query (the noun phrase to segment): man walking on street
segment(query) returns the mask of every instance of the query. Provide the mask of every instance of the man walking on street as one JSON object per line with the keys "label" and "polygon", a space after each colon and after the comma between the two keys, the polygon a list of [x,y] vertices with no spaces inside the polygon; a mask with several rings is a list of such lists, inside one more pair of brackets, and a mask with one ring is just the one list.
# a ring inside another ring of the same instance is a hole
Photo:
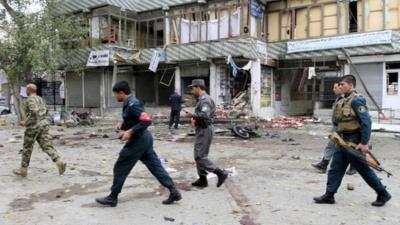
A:
{"label": "man walking on street", "polygon": [[196,133],[196,137],[194,149],[194,153],[197,170],[199,176],[198,180],[191,184],[196,187],[203,188],[208,186],[207,175],[208,171],[209,172],[216,174],[218,178],[217,187],[219,187],[224,183],[228,176],[227,172],[219,168],[210,160],[208,158],[210,147],[213,137],[213,119],[215,111],[215,106],[214,102],[209,95],[205,92],[205,84],[204,80],[200,79],[195,79],[189,87],[192,89],[192,92],[198,99],[194,114],[187,112],[188,117],[192,118],[192,123],[195,127]]}
{"label": "man walking on street", "polygon": [[145,112],[143,103],[131,95],[131,90],[128,83],[124,81],[122,81],[115,84],[113,88],[113,93],[118,102],[124,102],[122,115],[123,119],[123,123],[116,126],[115,130],[118,132],[123,131],[122,141],[126,141],[126,143],[120,152],[119,157],[114,166],[113,177],[113,183],[111,188],[111,192],[107,197],[101,198],[97,198],[96,201],[101,204],[113,207],[117,206],[118,200],[118,196],[122,189],[124,183],[127,177],[139,159],[142,162],[164,187],[168,188],[170,192],[168,199],[164,200],[162,204],[171,204],[182,199],[182,197],[171,178],[162,165],[158,157],[153,148],[153,138],[151,134],[147,129],[152,123],[150,115]]}
{"label": "man walking on street", "polygon": [[61,160],[59,155],[53,146],[51,142],[51,137],[49,133],[50,120],[46,104],[42,98],[36,94],[37,92],[37,88],[35,84],[28,84],[26,88],[28,97],[26,103],[25,108],[26,120],[20,123],[21,125],[26,127],[24,138],[23,148],[22,153],[21,168],[12,171],[15,174],[24,177],[26,177],[28,173],[28,169],[35,141],[37,141],[44,152],[48,154],[52,161],[56,163],[60,176],[65,172],[66,168],[66,164]]}
{"label": "man walking on street", "polygon": [[171,109],[169,125],[169,129],[171,129],[173,124],[175,129],[178,129],[179,124],[180,120],[180,115],[182,107],[181,104],[185,102],[176,90],[169,98],[170,103],[171,105]]}
{"label": "man walking on street", "polygon": [[[335,144],[333,141],[329,140],[324,150],[324,154],[322,159],[320,162],[312,164],[312,166],[321,172],[324,173],[326,172],[327,168],[335,150]],[[343,94],[341,88],[340,88],[338,83],[335,83],[333,89],[334,94],[335,92],[336,99],[333,105],[332,123],[333,125],[332,132],[336,132],[335,119],[335,113],[336,105],[337,105],[339,101],[343,99]],[[352,175],[356,173],[356,172],[355,168],[351,165],[350,164],[350,169],[345,173],[348,175]]]}
{"label": "man walking on street", "polygon": [[[371,135],[371,127],[372,121],[367,107],[365,98],[358,94],[355,90],[356,84],[356,78],[352,75],[343,76],[339,84],[344,94],[344,98],[337,105],[335,111],[335,120],[337,127],[336,132],[342,136],[344,140],[357,144],[356,150],[364,154],[368,151],[368,145]],[[336,149],[333,155],[332,162],[328,173],[328,177],[326,191],[321,197],[314,197],[315,203],[324,204],[334,204],[335,202],[334,195],[337,191],[340,185],[347,167],[349,163],[353,165],[357,171],[368,185],[377,192],[377,197],[376,201],[372,202],[372,206],[382,206],[391,199],[391,195],[387,191],[385,187],[375,173],[366,163],[359,160],[357,158],[352,151],[336,145]]]}

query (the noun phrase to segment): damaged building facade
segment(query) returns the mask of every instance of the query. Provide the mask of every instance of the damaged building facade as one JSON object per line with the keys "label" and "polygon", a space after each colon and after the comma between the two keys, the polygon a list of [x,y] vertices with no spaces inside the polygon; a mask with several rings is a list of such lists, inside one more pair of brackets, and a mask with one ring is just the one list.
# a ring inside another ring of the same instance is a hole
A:
{"label": "damaged building facade", "polygon": [[62,2],[62,13],[72,14],[86,18],[89,32],[88,37],[80,42],[81,47],[65,58],[64,65],[84,65],[85,69],[81,73],[66,69],[65,84],[66,105],[70,108],[100,108],[104,110],[120,106],[112,97],[111,87],[114,82],[124,80],[130,82],[134,95],[151,105],[169,105],[168,97],[175,90],[184,95],[189,94],[188,86],[194,78],[204,78],[210,94],[220,107],[228,107],[237,96],[241,98],[236,102],[240,107],[249,109],[256,116],[263,115],[273,115],[273,70],[267,58],[265,1],[234,0],[228,1],[191,1],[187,0],[155,1],[120,0],[108,1],[83,1],[72,0]]}
{"label": "damaged building facade", "polygon": [[[195,78],[205,78],[210,94],[221,108],[235,105],[251,110],[251,115],[266,118],[276,115],[316,115],[324,109],[329,109],[335,98],[331,89],[334,83],[344,74],[360,74],[379,107],[389,111],[400,109],[398,86],[400,67],[399,45],[400,41],[400,2],[396,0],[289,0],[282,1],[234,0],[223,1],[219,0],[198,1],[184,0],[158,1],[117,0],[101,1],[92,0],[86,1],[71,0],[63,2],[62,11],[66,14],[75,14],[87,19],[88,37],[80,41],[80,48],[66,58],[64,64],[85,65],[83,72],[66,71],[66,105],[71,108],[99,108],[103,110],[120,106],[112,98],[111,85],[120,79],[129,81],[136,96],[149,104],[167,105],[169,95],[175,90],[184,95],[189,93],[187,86]],[[359,85],[359,92],[365,93],[364,89]],[[372,109],[377,107],[369,101]]]}
{"label": "damaged building facade", "polygon": [[275,1],[267,5],[268,23],[267,27],[268,51],[268,57],[277,60],[275,89],[278,97],[275,110],[283,114],[300,115],[313,113],[317,116],[324,114],[323,109],[330,109],[331,105],[335,98],[331,89],[340,76],[347,74],[360,75],[366,87],[373,97],[376,104],[369,97],[362,85],[358,81],[357,90],[367,97],[369,106],[373,111],[382,108],[386,116],[394,115],[395,111],[400,112],[400,96],[398,91],[400,52],[400,0],[348,0],[344,1],[328,0],[303,0],[301,1]]}

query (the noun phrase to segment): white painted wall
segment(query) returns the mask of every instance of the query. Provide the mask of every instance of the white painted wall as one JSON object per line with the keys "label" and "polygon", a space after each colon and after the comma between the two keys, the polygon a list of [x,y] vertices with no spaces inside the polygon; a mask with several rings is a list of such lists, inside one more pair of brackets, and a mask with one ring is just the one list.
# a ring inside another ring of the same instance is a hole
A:
{"label": "white painted wall", "polygon": [[[275,106],[275,100],[274,102],[275,96],[275,89],[273,69],[271,68],[264,68],[262,71],[267,70],[271,70],[269,71],[272,75],[271,80],[272,81],[271,86],[272,84],[271,91],[271,106],[269,107],[262,107],[260,104],[260,108],[259,117],[265,119],[273,117],[275,112],[274,108]],[[261,74],[260,79],[261,81],[263,78],[264,74]],[[262,84],[260,82],[260,89]],[[268,71],[264,71],[266,72]],[[261,101],[261,98],[260,99]]]}
{"label": "white painted wall", "polygon": [[397,95],[388,95],[387,88],[387,73],[390,72],[398,72],[399,74],[399,79],[400,77],[400,69],[398,70],[385,70],[385,73],[383,73],[383,83],[382,87],[383,91],[383,101],[382,108],[387,109],[392,109],[399,110],[400,108],[400,93],[397,93]]}
{"label": "white painted wall", "polygon": [[258,59],[252,61],[251,76],[251,103],[252,109],[254,116],[262,116],[260,115],[261,99],[261,67],[260,60]]}

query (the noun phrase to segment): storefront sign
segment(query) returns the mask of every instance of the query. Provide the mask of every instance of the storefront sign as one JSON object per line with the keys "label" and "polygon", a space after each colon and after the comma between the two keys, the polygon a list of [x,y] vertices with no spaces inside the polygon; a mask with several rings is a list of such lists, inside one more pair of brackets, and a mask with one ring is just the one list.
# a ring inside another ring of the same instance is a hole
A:
{"label": "storefront sign", "polygon": [[151,60],[150,67],[149,65],[149,70],[154,71],[152,72],[157,72],[157,70],[160,60],[160,56],[158,51],[154,50]]}
{"label": "storefront sign", "polygon": [[301,41],[291,41],[287,43],[287,53],[292,53],[323,50],[344,48],[364,46],[382,44],[392,44],[392,31],[388,30],[389,31],[383,31],[366,33],[354,34],[339,36],[316,39],[307,40]]}
{"label": "storefront sign", "polygon": [[100,51],[92,51],[89,56],[88,62],[87,63],[87,67],[92,67],[109,66],[110,64],[110,51],[108,50],[102,50]]}

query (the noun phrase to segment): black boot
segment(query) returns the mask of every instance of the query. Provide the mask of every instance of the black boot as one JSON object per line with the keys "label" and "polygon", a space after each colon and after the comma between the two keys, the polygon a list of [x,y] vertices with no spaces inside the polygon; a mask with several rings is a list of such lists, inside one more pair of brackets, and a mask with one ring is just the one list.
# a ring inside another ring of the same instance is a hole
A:
{"label": "black boot", "polygon": [[168,198],[162,202],[163,204],[168,205],[173,204],[173,203],[178,201],[182,199],[182,197],[180,193],[176,187],[172,187],[174,188],[170,188],[170,194]]}
{"label": "black boot", "polygon": [[208,186],[208,184],[207,177],[204,175],[200,175],[199,179],[192,183],[192,186],[198,187],[200,188],[204,188]]}
{"label": "black boot", "polygon": [[374,206],[379,207],[384,206],[386,202],[387,202],[391,199],[391,195],[385,190],[383,192],[379,193],[378,193],[376,201],[375,201],[371,203],[373,207]]}
{"label": "black boot", "polygon": [[214,172],[217,176],[218,178],[217,187],[220,187],[225,181],[228,177],[229,174],[227,174],[229,173],[225,171],[218,168],[218,170],[217,168]]}
{"label": "black boot", "polygon": [[118,195],[112,193],[106,197],[102,198],[96,198],[96,202],[98,202],[98,203],[103,205],[107,205],[111,207],[116,207],[118,202]]}
{"label": "black boot", "polygon": [[334,194],[335,193],[327,192],[325,194],[319,197],[315,197],[313,198],[315,203],[320,204],[333,204],[335,203]]}
{"label": "black boot", "polygon": [[329,160],[327,160],[323,158],[320,162],[312,164],[312,166],[318,170],[322,173],[326,173],[327,167],[329,163]]}

